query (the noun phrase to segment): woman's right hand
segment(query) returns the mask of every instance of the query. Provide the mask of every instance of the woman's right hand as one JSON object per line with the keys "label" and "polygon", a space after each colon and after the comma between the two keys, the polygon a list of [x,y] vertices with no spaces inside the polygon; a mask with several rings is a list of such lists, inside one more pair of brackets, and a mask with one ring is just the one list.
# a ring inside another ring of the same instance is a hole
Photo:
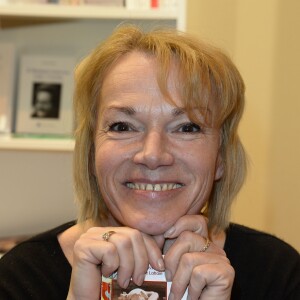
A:
{"label": "woman's right hand", "polygon": [[[163,271],[164,267],[161,250],[153,238],[134,229],[126,227],[92,227],[76,241],[73,253],[72,272],[70,285],[67,299],[71,300],[75,299],[78,300],[82,299],[86,300],[99,299],[101,282],[101,276],[103,275],[107,277],[117,270],[118,273],[117,280],[119,285],[123,288],[127,287],[131,279],[138,285],[142,285],[149,264],[155,269]],[[103,234],[109,231],[114,231],[107,241],[102,239]]]}

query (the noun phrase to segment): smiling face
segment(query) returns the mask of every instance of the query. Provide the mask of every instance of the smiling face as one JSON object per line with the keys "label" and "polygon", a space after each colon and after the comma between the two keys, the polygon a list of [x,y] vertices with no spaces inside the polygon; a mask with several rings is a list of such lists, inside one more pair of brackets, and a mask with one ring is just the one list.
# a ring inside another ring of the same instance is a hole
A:
{"label": "smiling face", "polygon": [[125,225],[149,234],[158,234],[162,233],[175,223],[178,218],[186,214],[198,214],[209,198],[214,181],[220,178],[222,174],[222,169],[218,151],[220,143],[220,130],[215,128],[193,123],[184,112],[179,95],[175,87],[176,83],[176,66],[171,69],[167,84],[168,90],[176,106],[172,105],[166,101],[157,84],[157,69],[154,57],[138,52],[132,52],[124,56],[110,69],[105,78],[102,86],[97,128],[95,139],[95,170],[101,193],[110,213],[109,218],[111,225]]}

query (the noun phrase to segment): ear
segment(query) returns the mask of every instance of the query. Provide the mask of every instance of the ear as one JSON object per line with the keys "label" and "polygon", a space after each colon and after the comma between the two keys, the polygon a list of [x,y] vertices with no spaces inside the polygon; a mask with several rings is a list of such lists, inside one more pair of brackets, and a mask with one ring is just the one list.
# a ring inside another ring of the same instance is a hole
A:
{"label": "ear", "polygon": [[223,160],[221,156],[220,151],[219,151],[216,163],[215,176],[215,178],[214,178],[216,181],[220,179],[223,176],[224,172],[224,167]]}

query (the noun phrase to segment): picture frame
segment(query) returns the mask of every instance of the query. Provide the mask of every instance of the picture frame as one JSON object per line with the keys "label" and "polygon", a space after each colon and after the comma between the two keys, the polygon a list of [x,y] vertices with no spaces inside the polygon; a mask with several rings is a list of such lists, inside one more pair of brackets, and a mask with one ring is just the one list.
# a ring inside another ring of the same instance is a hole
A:
{"label": "picture frame", "polygon": [[74,76],[75,58],[67,56],[31,55],[27,54],[20,57],[19,80],[18,88],[16,122],[16,133],[21,134],[56,135],[71,135],[73,131],[73,122],[72,103],[74,83]]}
{"label": "picture frame", "polygon": [[13,128],[14,94],[15,96],[14,91],[16,71],[16,61],[15,46],[11,43],[7,43],[1,42],[0,45],[0,133],[10,133]]}

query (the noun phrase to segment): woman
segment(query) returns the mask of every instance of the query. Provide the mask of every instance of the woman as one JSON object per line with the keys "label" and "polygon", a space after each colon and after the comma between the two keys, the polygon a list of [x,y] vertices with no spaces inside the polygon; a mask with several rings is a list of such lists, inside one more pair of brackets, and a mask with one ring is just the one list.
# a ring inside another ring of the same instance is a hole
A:
{"label": "woman", "polygon": [[[81,63],[76,72],[75,108],[77,124],[74,163],[75,184],[80,214],[77,223],[68,223],[19,245],[0,260],[0,295],[7,299],[99,299],[101,276],[108,276],[117,271],[117,281],[122,288],[126,288],[131,280],[137,285],[142,285],[149,264],[156,270],[165,272],[166,279],[173,282],[168,300],[181,299],[187,289],[189,299],[299,299],[299,254],[288,245],[274,237],[237,225],[229,224],[229,212],[231,203],[244,181],[246,167],[244,151],[237,134],[237,127],[244,108],[244,85],[241,76],[228,57],[220,51],[185,34],[167,30],[144,33],[134,26],[120,27]],[[30,277],[24,281],[24,273]]]}

